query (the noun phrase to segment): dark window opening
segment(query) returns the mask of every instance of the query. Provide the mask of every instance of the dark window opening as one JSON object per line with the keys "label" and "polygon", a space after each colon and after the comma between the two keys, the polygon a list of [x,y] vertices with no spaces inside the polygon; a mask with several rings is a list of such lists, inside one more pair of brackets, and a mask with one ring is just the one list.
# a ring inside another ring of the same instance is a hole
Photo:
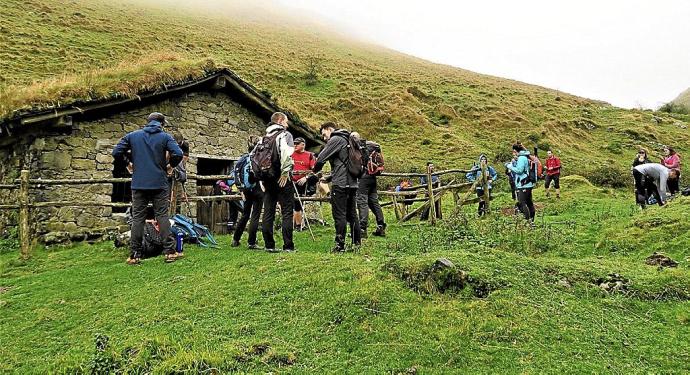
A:
{"label": "dark window opening", "polygon": [[[111,196],[111,202],[116,203],[131,203],[132,194],[131,189],[131,182],[121,182],[117,183],[113,183],[113,190]],[[114,164],[113,175],[114,178],[128,178],[132,176],[127,169],[127,163],[121,160],[116,160]],[[124,213],[128,209],[125,207],[112,207],[112,213]]]}

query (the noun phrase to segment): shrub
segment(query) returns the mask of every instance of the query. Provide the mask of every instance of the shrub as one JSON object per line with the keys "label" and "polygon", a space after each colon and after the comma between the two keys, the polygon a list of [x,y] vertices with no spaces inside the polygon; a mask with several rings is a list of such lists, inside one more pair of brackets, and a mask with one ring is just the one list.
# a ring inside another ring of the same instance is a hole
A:
{"label": "shrub", "polygon": [[618,166],[614,165],[612,161],[604,165],[600,165],[596,166],[592,169],[585,171],[585,177],[595,185],[599,186],[615,188],[620,188],[630,186],[632,180],[630,174],[630,172]]}

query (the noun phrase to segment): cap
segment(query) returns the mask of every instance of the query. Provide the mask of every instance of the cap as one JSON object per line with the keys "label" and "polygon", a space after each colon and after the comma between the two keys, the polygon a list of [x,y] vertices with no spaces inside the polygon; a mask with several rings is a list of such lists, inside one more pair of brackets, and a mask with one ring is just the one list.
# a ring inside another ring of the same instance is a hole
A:
{"label": "cap", "polygon": [[306,143],[304,138],[300,137],[298,137],[294,139],[294,143],[297,144],[302,143]]}
{"label": "cap", "polygon": [[153,112],[147,117],[147,121],[157,121],[161,123],[162,124],[168,124],[165,115],[159,112]]}

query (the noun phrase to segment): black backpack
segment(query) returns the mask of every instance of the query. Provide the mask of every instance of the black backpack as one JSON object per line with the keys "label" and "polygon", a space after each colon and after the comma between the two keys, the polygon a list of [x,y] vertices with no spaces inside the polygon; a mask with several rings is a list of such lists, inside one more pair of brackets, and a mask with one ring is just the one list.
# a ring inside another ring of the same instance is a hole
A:
{"label": "black backpack", "polygon": [[272,135],[263,137],[261,142],[257,144],[251,154],[251,170],[255,178],[262,181],[275,180],[280,176],[280,167],[277,143],[277,139],[279,135],[283,134],[286,130],[281,130],[273,133]]}
{"label": "black backpack", "polygon": [[155,257],[161,255],[164,250],[164,240],[160,233],[156,228],[153,223],[146,222],[144,228],[144,233],[142,245],[142,257],[145,258]]}
{"label": "black backpack", "polygon": [[346,165],[348,171],[350,175],[356,178],[361,178],[366,173],[368,160],[368,154],[366,151],[366,140],[357,140],[350,135],[348,135],[337,133],[336,135],[340,136],[346,139],[347,143],[346,146],[348,154],[347,159],[343,161]]}

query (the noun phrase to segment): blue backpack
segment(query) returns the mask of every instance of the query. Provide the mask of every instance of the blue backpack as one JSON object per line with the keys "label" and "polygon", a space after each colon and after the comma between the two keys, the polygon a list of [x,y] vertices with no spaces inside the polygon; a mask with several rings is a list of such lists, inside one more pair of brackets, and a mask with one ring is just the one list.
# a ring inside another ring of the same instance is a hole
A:
{"label": "blue backpack", "polygon": [[177,213],[172,219],[175,223],[171,229],[172,234],[182,233],[186,241],[192,243],[196,243],[203,247],[217,247],[218,244],[211,233],[208,228],[202,225],[194,223],[193,219]]}
{"label": "blue backpack", "polygon": [[236,185],[240,191],[248,191],[253,189],[256,185],[256,180],[253,175],[250,154],[243,154],[237,161],[234,166],[233,173]]}

